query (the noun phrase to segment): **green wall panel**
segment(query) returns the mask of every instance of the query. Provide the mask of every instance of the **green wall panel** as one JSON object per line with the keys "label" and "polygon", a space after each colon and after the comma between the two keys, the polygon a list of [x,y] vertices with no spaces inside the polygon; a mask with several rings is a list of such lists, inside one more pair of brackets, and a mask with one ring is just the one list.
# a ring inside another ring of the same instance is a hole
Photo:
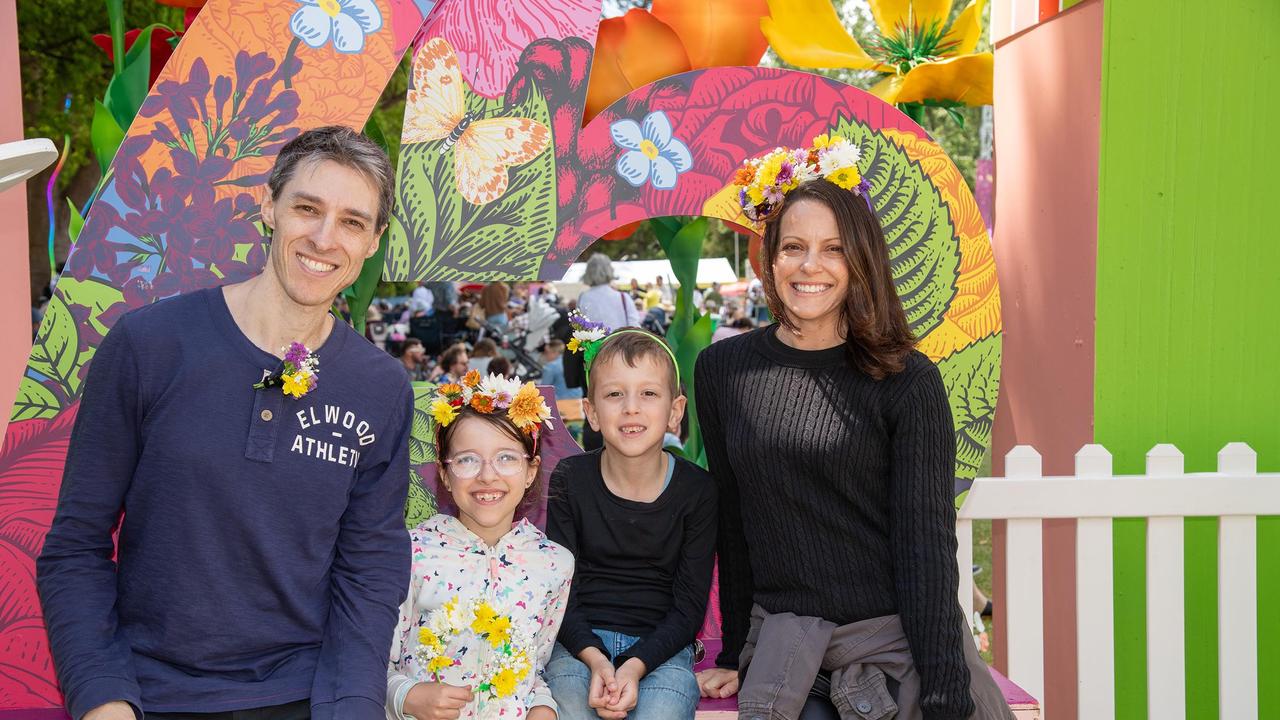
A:
{"label": "green wall panel", "polygon": [[[1215,3],[1121,0],[1105,3],[1098,248],[1095,408],[1095,438],[1112,452],[1117,473],[1142,473],[1145,453],[1157,442],[1173,442],[1185,453],[1187,472],[1215,470],[1217,451],[1229,441],[1245,441],[1258,452],[1260,471],[1280,471],[1280,199],[1275,178],[1280,169],[1280,3],[1275,0],[1221,0]],[[1188,521],[1186,532],[1187,718],[1217,718],[1216,521]],[[1145,636],[1119,634],[1120,624],[1146,619],[1137,580],[1145,575],[1145,557],[1136,547],[1135,529],[1116,524],[1117,631],[1117,717],[1146,718],[1146,703],[1128,683],[1145,670]],[[1280,527],[1275,519],[1261,519],[1258,528],[1260,717],[1280,717],[1280,684],[1267,681],[1280,673]]]}

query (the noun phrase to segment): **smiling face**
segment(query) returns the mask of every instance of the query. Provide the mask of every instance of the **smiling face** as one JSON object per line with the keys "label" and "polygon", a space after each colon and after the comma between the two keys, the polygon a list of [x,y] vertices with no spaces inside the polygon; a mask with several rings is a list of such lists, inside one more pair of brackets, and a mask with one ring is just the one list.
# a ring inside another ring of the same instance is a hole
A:
{"label": "smiling face", "polygon": [[835,214],[828,206],[818,200],[801,200],[789,206],[780,220],[778,250],[772,262],[773,279],[777,295],[792,322],[803,332],[823,332],[839,326],[850,283],[850,272]]}
{"label": "smiling face", "polygon": [[492,546],[510,530],[517,510],[537,476],[540,460],[528,458],[529,450],[515,436],[495,424],[506,420],[481,417],[467,412],[448,429],[442,478],[459,511],[459,520],[470,530]]}
{"label": "smiling face", "polygon": [[301,166],[274,198],[269,195],[262,205],[262,219],[272,230],[270,262],[267,272],[276,281],[291,300],[303,307],[328,307],[340,291],[351,284],[359,274],[364,261],[376,252],[381,228],[376,226],[380,200],[377,186],[366,176],[353,168],[328,160],[316,160]]}
{"label": "smiling face", "polygon": [[670,361],[649,353],[632,358],[636,366],[630,366],[620,352],[610,356],[598,358],[591,368],[589,394],[583,401],[585,414],[592,427],[602,433],[606,448],[627,457],[635,457],[661,450],[665,432],[679,427],[686,404],[685,396],[673,397]]}

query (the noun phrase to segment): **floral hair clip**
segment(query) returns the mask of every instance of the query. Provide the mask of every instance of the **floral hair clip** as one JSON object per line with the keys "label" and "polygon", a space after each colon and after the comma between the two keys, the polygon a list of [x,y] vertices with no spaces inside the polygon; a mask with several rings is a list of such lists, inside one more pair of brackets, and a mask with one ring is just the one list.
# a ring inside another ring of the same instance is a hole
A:
{"label": "floral hair clip", "polygon": [[607,338],[617,334],[632,333],[643,335],[651,338],[666,351],[671,358],[675,372],[677,386],[680,381],[679,365],[673,352],[666,342],[648,331],[636,328],[623,328],[612,332],[606,325],[590,320],[578,310],[574,309],[569,315],[569,321],[573,331],[569,342],[566,347],[572,353],[582,353],[585,372],[589,373],[592,364]]}
{"label": "floral hair clip", "polygon": [[284,359],[280,367],[275,373],[265,374],[261,381],[253,385],[253,389],[263,389],[280,385],[284,394],[298,399],[316,388],[318,380],[318,357],[302,343],[294,342],[282,350],[284,354]]}
{"label": "floral hair clip", "polygon": [[859,147],[843,137],[824,133],[815,137],[811,147],[794,149],[778,148],[761,157],[745,160],[732,181],[740,187],[739,200],[743,214],[751,221],[761,225],[776,215],[786,195],[802,183],[821,178],[865,198],[871,186],[856,168],[862,154]]}
{"label": "floral hair clip", "polygon": [[493,373],[482,379],[479,371],[471,370],[457,383],[444,383],[436,388],[431,413],[441,428],[445,428],[456,419],[461,408],[468,407],[477,412],[489,414],[505,409],[508,418],[517,428],[537,439],[543,424],[548,429],[552,429],[551,411],[532,381],[524,383]]}

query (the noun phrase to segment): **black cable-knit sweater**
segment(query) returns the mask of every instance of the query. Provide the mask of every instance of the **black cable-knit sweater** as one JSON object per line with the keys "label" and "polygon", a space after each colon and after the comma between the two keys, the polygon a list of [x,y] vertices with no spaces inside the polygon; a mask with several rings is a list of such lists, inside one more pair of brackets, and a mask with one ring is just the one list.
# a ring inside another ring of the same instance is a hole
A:
{"label": "black cable-knit sweater", "polygon": [[924,355],[912,351],[902,372],[877,381],[847,364],[843,347],[807,352],[783,344],[774,325],[715,343],[702,352],[696,366],[696,403],[711,472],[719,485],[719,575],[724,642],[718,665],[734,668],[744,643],[753,601],[769,612],[790,612],[844,624],[895,613],[900,615],[921,682],[921,708],[929,720],[967,717],[973,712],[962,642],[970,642],[957,596],[954,479],[954,434],[949,404],[939,371]]}

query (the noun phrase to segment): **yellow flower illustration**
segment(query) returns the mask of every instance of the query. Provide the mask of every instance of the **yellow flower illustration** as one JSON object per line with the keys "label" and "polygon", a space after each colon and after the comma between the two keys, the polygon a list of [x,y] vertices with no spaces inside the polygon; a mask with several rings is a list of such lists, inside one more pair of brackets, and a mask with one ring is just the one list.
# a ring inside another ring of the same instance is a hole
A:
{"label": "yellow flower illustration", "polygon": [[431,407],[431,413],[434,418],[441,427],[447,427],[457,416],[457,410],[445,400],[436,400]]}
{"label": "yellow flower illustration", "polygon": [[283,383],[283,390],[284,394],[294,397],[295,399],[300,398],[308,392],[310,383],[309,382],[310,376],[303,372],[282,375]]}
{"label": "yellow flower illustration", "polygon": [[[943,107],[987,105],[992,103],[993,54],[975,51],[982,34],[982,12],[987,0],[973,0],[947,28],[953,0],[868,0],[879,33],[871,53],[863,49],[844,27],[830,0],[769,0],[771,14],[761,20],[761,29],[780,58],[796,66],[814,68],[850,68],[888,73],[869,91],[887,102],[908,105],[927,102],[944,103]],[[920,119],[923,107],[908,107],[908,114]]]}

